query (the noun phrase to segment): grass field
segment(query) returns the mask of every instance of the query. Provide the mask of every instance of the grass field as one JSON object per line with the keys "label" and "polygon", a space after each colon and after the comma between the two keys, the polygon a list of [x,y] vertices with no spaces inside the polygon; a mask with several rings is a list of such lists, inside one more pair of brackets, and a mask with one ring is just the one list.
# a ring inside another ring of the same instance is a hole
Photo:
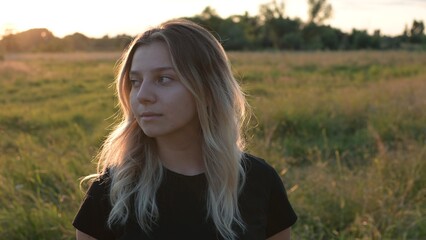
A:
{"label": "grass field", "polygon": [[[426,239],[426,53],[406,52],[337,52],[229,53],[235,74],[241,82],[255,113],[248,136],[250,142],[248,151],[264,158],[273,165],[282,176],[292,203],[300,219],[293,228],[293,239]],[[92,159],[114,120],[116,102],[111,85],[118,53],[72,53],[66,54],[38,54],[6,55],[0,64],[0,239],[74,239],[74,230],[71,223],[84,194],[79,188],[79,177],[95,172],[96,166]]]}

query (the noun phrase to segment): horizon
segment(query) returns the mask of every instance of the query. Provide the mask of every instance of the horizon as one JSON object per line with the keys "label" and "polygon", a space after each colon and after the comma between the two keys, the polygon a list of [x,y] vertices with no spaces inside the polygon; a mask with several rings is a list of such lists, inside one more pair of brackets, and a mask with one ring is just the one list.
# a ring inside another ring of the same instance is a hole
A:
{"label": "horizon", "polygon": [[[122,0],[121,6],[127,11],[116,11],[117,5],[110,1],[94,0],[86,3],[82,0],[76,0],[71,3],[62,3],[46,0],[35,2],[27,2],[23,0],[18,0],[6,4],[7,13],[0,15],[0,36],[8,33],[17,33],[38,28],[46,28],[56,37],[61,38],[76,33],[80,33],[90,38],[100,38],[104,36],[113,37],[122,34],[133,36],[146,29],[172,18],[187,17],[192,17],[199,14],[207,7],[213,8],[221,18],[226,18],[232,15],[243,15],[246,11],[251,16],[259,15],[259,6],[272,1],[256,0],[249,0],[242,6],[235,0],[218,0],[214,1],[206,0],[197,1],[193,0],[183,0],[179,1],[167,0],[158,0],[150,4],[148,11],[140,1],[138,6],[136,0]],[[406,27],[410,29],[414,20],[426,22],[426,0],[328,0],[333,8],[333,16],[325,24],[349,34],[353,29],[364,30],[371,34],[378,29],[382,35],[393,37],[401,35]],[[293,19],[298,18],[306,23],[308,16],[308,6],[307,1],[285,0],[285,16]],[[24,5],[33,11],[23,12],[20,7]],[[134,6],[129,8],[125,6]]]}

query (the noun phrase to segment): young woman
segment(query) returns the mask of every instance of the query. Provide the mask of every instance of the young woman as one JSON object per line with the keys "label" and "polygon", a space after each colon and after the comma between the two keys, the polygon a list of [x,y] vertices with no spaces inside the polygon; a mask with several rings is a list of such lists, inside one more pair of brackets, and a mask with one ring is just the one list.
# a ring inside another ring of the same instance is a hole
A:
{"label": "young woman", "polygon": [[120,70],[117,79],[117,92],[123,116],[122,121],[107,138],[99,154],[98,173],[85,178],[94,180],[73,223],[77,231],[77,239],[290,239],[290,228],[297,218],[288,200],[282,181],[274,169],[261,159],[243,152],[244,145],[242,130],[246,116],[246,101],[238,84],[233,77],[227,57],[219,42],[207,30],[187,20],[171,20],[136,37],[122,57]]}

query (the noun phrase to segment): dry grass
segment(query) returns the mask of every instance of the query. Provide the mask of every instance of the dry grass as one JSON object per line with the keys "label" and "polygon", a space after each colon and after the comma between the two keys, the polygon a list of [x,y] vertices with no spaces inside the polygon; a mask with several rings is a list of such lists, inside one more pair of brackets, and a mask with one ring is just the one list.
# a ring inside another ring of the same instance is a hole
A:
{"label": "dry grass", "polygon": [[[333,52],[231,53],[230,58],[235,72],[247,93],[259,123],[251,130],[249,151],[268,160],[282,175],[291,200],[299,216],[299,220],[293,229],[293,236],[297,239],[426,239],[426,179],[424,173],[426,169],[426,80],[426,54],[410,52],[364,52]],[[114,65],[120,53],[63,53],[59,54],[30,54],[8,55],[0,63],[0,215],[0,239],[74,239],[74,230],[70,223],[83,196],[78,187],[78,178],[95,171],[95,164],[91,161],[114,119],[108,118],[114,113],[115,99],[110,85],[114,77]]]}

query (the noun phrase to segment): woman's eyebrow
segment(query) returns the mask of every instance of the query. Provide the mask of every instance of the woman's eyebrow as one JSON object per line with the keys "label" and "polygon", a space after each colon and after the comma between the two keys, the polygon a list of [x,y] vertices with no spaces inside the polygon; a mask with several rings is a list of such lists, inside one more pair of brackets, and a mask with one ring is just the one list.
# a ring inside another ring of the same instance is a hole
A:
{"label": "woman's eyebrow", "polygon": [[166,66],[164,67],[154,68],[153,72],[154,71],[161,71],[170,70],[174,70],[174,68],[170,66]]}
{"label": "woman's eyebrow", "polygon": [[[151,69],[150,68],[150,72],[160,72],[170,70],[174,70],[174,68],[170,66],[166,66],[162,67],[159,67]],[[144,71],[131,70],[129,73],[129,75],[133,75],[137,76],[142,74],[141,73]]]}

